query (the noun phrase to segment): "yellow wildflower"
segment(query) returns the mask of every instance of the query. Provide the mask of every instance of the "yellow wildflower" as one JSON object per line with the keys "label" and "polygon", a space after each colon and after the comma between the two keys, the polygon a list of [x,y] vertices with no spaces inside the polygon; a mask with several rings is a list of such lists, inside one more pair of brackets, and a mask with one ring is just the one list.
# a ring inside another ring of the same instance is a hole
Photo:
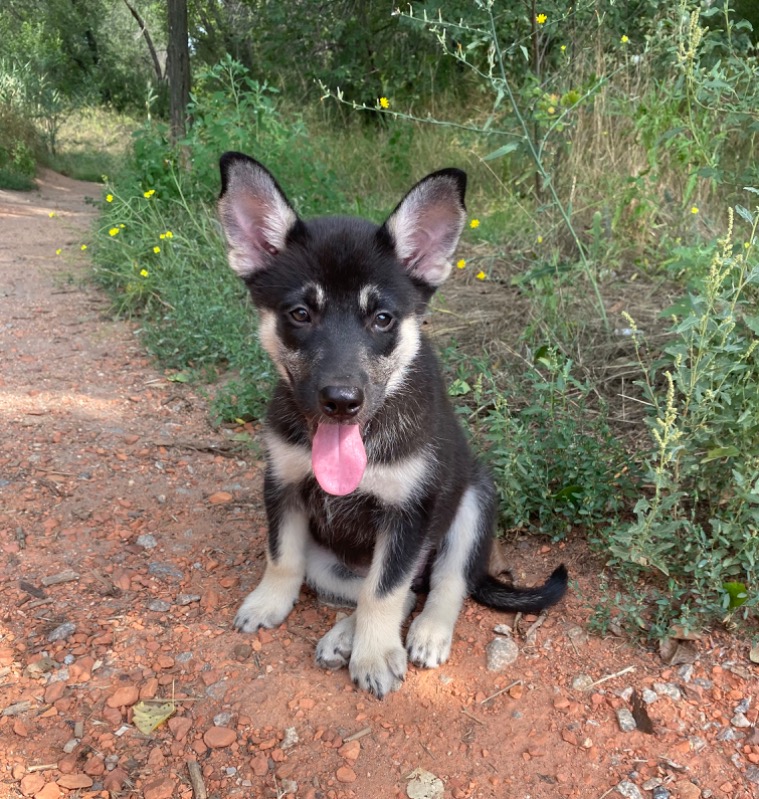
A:
{"label": "yellow wildflower", "polygon": [[146,199],[150,199],[155,193],[155,190],[151,189],[144,192],[143,195]]}
{"label": "yellow wildflower", "polygon": [[156,254],[160,253],[161,249],[159,246],[154,246],[153,248],[153,252]]}
{"label": "yellow wildflower", "polygon": [[110,193],[106,195],[105,200],[106,202],[111,203],[112,203],[114,198],[112,194],[110,194]]}
{"label": "yellow wildflower", "polygon": [[80,248],[81,250],[82,251],[88,250],[87,249],[88,245],[84,244],[82,244]]}
{"label": "yellow wildflower", "polygon": [[479,227],[480,223],[479,219],[474,219],[470,220],[470,225],[469,225],[471,229],[475,229]]}
{"label": "yellow wildflower", "polygon": [[53,211],[50,211],[49,214],[49,218],[54,218],[56,215],[57,214]]}
{"label": "yellow wildflower", "polygon": [[541,13],[536,16],[536,21],[539,25],[543,25],[546,23],[547,19],[547,15],[543,13]]}
{"label": "yellow wildflower", "polygon": [[459,259],[456,264],[457,268],[462,269],[464,269],[466,265],[466,260],[464,259]]}
{"label": "yellow wildflower", "polygon": [[487,276],[485,272],[481,270],[481,271],[477,273],[476,278],[479,280],[484,280],[488,277]]}
{"label": "yellow wildflower", "polygon": [[561,52],[563,53],[566,51],[567,47],[565,44],[562,44],[560,48]]}
{"label": "yellow wildflower", "polygon": [[140,272],[140,275],[144,278],[148,277],[149,273],[148,270],[143,268]]}
{"label": "yellow wildflower", "polygon": [[536,240],[538,244],[542,244],[543,240],[543,237],[540,235],[538,235]]}
{"label": "yellow wildflower", "polygon": [[553,106],[549,106],[547,110],[547,113],[551,115],[552,115],[555,113],[555,109]]}
{"label": "yellow wildflower", "polygon": [[56,255],[60,255],[62,253],[62,249],[61,248],[57,248],[55,252]]}
{"label": "yellow wildflower", "polygon": [[160,234],[159,237],[161,240],[165,239],[169,239],[173,238],[173,234],[170,230]]}
{"label": "yellow wildflower", "polygon": [[109,235],[113,237],[117,235],[120,231],[118,227],[114,227],[108,230],[109,234]]}
{"label": "yellow wildflower", "polygon": [[388,98],[384,96],[379,98],[379,103],[381,108],[383,109],[387,109],[390,107],[390,103],[388,99]]}
{"label": "yellow wildflower", "polygon": [[699,209],[696,205],[692,206],[690,210],[691,214],[695,214],[694,215],[699,213]]}
{"label": "yellow wildflower", "polygon": [[622,44],[626,44],[629,43],[629,37],[626,35],[622,35],[620,41]]}

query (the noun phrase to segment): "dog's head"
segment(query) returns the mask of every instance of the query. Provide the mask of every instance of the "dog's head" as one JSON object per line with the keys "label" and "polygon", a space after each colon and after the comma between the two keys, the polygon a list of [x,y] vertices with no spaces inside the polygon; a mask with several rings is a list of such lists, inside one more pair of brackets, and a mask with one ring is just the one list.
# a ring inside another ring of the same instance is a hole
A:
{"label": "dog's head", "polygon": [[225,153],[220,161],[222,186],[218,209],[228,244],[230,265],[246,284],[260,313],[260,338],[292,393],[311,430],[314,473],[327,492],[346,495],[358,487],[366,460],[361,431],[387,397],[401,389],[419,350],[421,316],[431,296],[450,273],[452,256],[465,221],[466,173],[453,168],[429,174],[409,191],[381,227],[359,218],[331,217],[301,221],[275,179],[260,163],[240,153]]}

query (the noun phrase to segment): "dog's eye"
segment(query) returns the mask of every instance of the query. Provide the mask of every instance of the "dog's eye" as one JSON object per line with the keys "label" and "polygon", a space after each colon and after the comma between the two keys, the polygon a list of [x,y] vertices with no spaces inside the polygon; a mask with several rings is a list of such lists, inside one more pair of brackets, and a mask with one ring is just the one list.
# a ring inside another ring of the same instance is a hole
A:
{"label": "dog's eye", "polygon": [[371,324],[373,328],[378,331],[388,331],[392,326],[394,322],[393,316],[390,313],[382,311],[375,314]]}
{"label": "dog's eye", "polygon": [[296,323],[301,324],[308,324],[311,320],[311,316],[309,312],[305,307],[299,306],[290,311],[290,316]]}

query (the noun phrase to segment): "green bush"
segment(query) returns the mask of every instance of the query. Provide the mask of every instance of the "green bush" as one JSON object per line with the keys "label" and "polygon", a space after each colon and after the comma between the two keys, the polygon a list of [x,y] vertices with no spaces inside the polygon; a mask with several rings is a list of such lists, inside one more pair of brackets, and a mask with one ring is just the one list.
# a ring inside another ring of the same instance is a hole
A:
{"label": "green bush", "polygon": [[[645,377],[641,387],[652,411],[649,423],[653,446],[643,462],[650,490],[636,502],[633,522],[610,530],[606,543],[613,565],[629,574],[657,573],[665,580],[667,601],[660,603],[659,619],[691,627],[737,614],[746,615],[759,605],[759,366],[759,316],[756,309],[759,296],[759,263],[755,254],[757,219],[744,207],[738,209],[751,228],[733,244],[733,214],[727,234],[714,253],[709,268],[700,285],[665,312],[673,320],[668,343],[661,357],[649,366],[644,364],[641,344],[637,349]],[[737,601],[735,585],[744,587],[742,601]]]}

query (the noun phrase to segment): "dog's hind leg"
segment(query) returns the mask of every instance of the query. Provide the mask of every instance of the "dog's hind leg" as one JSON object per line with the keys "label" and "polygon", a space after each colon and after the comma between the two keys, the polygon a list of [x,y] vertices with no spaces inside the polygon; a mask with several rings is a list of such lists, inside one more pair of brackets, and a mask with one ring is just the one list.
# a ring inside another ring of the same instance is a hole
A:
{"label": "dog's hind leg", "polygon": [[254,632],[260,627],[270,628],[281,624],[290,612],[297,598],[306,573],[306,555],[310,538],[307,516],[302,509],[289,508],[276,513],[269,513],[270,527],[266,569],[262,580],[256,589],[247,596],[235,616],[234,625],[239,631]]}
{"label": "dog's hind leg", "polygon": [[474,483],[464,492],[452,523],[444,537],[432,568],[429,593],[422,612],[412,623],[407,634],[406,647],[412,662],[420,667],[433,668],[445,662],[450,654],[454,627],[464,600],[468,594],[467,570],[471,559],[475,554],[482,535],[489,535],[492,517],[492,493],[483,483]]}

